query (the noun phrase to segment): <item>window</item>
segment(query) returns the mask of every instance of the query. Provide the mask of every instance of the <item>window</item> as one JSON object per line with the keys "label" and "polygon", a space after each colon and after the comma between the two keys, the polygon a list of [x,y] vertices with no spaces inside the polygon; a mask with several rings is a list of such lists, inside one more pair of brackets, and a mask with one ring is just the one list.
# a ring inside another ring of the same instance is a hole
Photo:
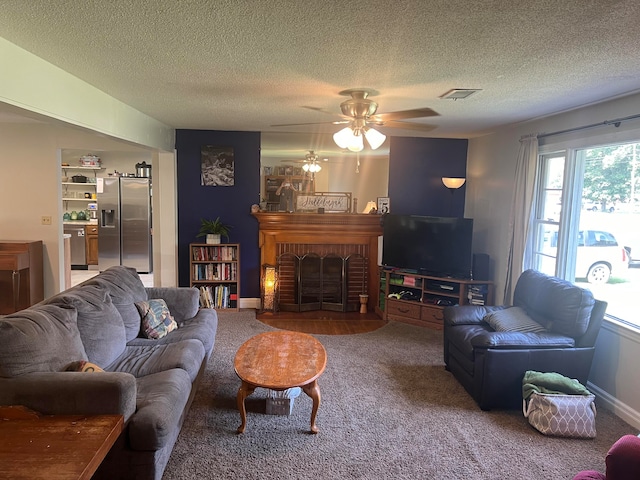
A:
{"label": "window", "polygon": [[592,291],[595,297],[608,302],[607,315],[640,328],[640,318],[634,300],[640,293],[640,142],[621,143],[585,148],[568,148],[551,153],[540,151],[534,217],[529,244],[530,253],[527,266],[566,279]]}

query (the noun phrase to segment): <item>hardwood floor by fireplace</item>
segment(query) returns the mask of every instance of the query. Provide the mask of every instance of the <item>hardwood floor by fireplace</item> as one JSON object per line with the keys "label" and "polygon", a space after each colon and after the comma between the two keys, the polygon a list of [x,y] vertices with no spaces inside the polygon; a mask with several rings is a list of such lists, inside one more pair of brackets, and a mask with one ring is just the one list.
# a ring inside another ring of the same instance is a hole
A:
{"label": "hardwood floor by fireplace", "polygon": [[309,311],[311,312],[279,312],[275,314],[271,313],[257,313],[255,318],[264,323],[275,328],[312,334],[341,335],[365,333],[373,331],[384,326],[387,322],[381,319],[374,313],[361,314],[357,312]]}

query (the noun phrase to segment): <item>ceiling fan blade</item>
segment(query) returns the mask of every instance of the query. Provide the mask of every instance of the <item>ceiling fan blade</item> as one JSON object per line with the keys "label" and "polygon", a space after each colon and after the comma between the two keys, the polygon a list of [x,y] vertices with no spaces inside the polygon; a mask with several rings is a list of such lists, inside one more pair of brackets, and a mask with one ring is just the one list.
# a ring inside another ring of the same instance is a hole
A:
{"label": "ceiling fan blade", "polygon": [[281,124],[269,125],[272,127],[283,127],[294,126],[315,125],[325,125],[332,124],[337,125],[342,124],[346,124],[350,123],[350,120],[339,120],[341,121],[325,122],[319,122],[301,123],[285,124]]}
{"label": "ceiling fan blade", "polygon": [[395,128],[425,132],[427,132],[437,128],[437,125],[431,125],[415,123],[410,122],[390,121],[386,121],[381,123],[381,127]]}
{"label": "ceiling fan blade", "polygon": [[323,109],[319,107],[316,107],[303,105],[302,108],[308,109],[319,112],[336,116],[336,114],[335,112],[331,112],[327,110]]}
{"label": "ceiling fan blade", "polygon": [[369,120],[376,121],[381,121],[383,122],[397,120],[413,118],[421,118],[426,117],[439,116],[439,114],[433,110],[429,108],[420,108],[416,109],[401,111],[378,114],[372,115]]}

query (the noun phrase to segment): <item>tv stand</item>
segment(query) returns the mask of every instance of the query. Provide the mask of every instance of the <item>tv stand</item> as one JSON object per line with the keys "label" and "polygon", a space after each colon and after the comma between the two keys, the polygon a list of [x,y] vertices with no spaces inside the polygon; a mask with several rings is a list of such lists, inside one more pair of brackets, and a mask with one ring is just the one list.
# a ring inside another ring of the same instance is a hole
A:
{"label": "tv stand", "polygon": [[446,306],[461,305],[493,305],[494,286],[493,282],[454,278],[423,275],[402,270],[386,269],[380,270],[379,302],[377,308],[385,320],[393,320],[438,329],[443,329],[443,320],[442,311]]}

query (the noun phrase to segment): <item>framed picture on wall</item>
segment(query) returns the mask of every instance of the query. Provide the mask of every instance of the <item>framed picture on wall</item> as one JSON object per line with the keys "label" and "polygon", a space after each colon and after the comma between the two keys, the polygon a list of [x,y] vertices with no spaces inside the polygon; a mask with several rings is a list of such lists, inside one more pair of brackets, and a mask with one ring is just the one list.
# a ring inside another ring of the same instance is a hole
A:
{"label": "framed picture on wall", "polygon": [[201,146],[201,186],[234,186],[234,151],[232,147],[222,147],[207,145]]}
{"label": "framed picture on wall", "polygon": [[383,214],[390,213],[390,201],[389,197],[378,197],[377,200],[377,209],[379,214]]}

